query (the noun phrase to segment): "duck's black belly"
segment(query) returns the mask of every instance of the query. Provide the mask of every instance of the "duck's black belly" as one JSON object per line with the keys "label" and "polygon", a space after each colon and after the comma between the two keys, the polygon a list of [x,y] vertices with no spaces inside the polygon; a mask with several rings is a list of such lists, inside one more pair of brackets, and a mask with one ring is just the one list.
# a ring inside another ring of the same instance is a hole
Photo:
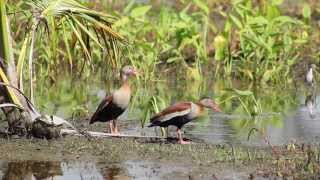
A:
{"label": "duck's black belly", "polygon": [[97,119],[94,121],[106,122],[108,121],[117,119],[117,118],[126,110],[118,106],[113,103],[109,103],[111,104],[108,104],[105,108],[101,110],[97,116]]}
{"label": "duck's black belly", "polygon": [[180,116],[172,118],[166,121],[161,122],[159,125],[161,127],[167,127],[171,125],[175,126],[180,129],[181,128],[187,123],[191,121],[193,119],[188,118],[185,114],[185,116]]}

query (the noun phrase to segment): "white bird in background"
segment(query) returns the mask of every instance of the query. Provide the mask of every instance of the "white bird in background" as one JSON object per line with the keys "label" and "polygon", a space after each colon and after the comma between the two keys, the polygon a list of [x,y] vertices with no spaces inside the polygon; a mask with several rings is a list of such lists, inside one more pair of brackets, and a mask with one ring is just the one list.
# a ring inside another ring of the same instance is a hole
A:
{"label": "white bird in background", "polygon": [[314,78],[313,71],[316,66],[314,65],[316,64],[311,64],[309,67],[308,71],[306,75],[306,82],[312,86],[314,85]]}

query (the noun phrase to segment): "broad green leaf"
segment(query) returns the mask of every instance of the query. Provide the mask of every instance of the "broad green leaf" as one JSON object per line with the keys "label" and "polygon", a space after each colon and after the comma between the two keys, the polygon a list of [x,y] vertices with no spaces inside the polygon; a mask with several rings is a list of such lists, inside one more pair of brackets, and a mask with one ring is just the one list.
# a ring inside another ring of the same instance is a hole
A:
{"label": "broad green leaf", "polygon": [[132,8],[135,3],[136,3],[135,0],[133,0],[129,1],[129,2],[125,7],[123,11],[124,14],[127,14]]}
{"label": "broad green leaf", "polygon": [[262,80],[264,82],[265,82],[269,81],[272,75],[273,71],[271,70],[266,70],[263,75]]}
{"label": "broad green leaf", "polygon": [[114,28],[119,27],[120,27],[125,25],[129,23],[129,18],[127,17],[122,17],[121,19],[115,22],[112,26],[112,27],[116,27]]}
{"label": "broad green leaf", "polygon": [[229,16],[233,23],[240,29],[244,28],[243,27],[243,26],[240,20],[236,17],[230,14]]}
{"label": "broad green leaf", "polygon": [[259,17],[248,18],[248,23],[254,25],[252,24],[257,25],[267,25],[269,22],[266,18],[262,16],[257,16]]}
{"label": "broad green leaf", "polygon": [[248,96],[253,95],[253,92],[249,90],[240,90],[233,88],[228,88],[224,90],[229,91],[231,91],[237,94],[237,95],[244,96]]}
{"label": "broad green leaf", "polygon": [[278,8],[276,6],[268,5],[267,8],[267,17],[266,15],[267,19],[268,19],[270,20],[279,16],[280,16],[280,12]]}
{"label": "broad green leaf", "polygon": [[231,23],[229,18],[228,18],[225,23],[224,27],[224,31],[223,29],[224,33],[225,36],[229,35],[230,32],[231,34],[232,28],[232,23]]}
{"label": "broad green leaf", "polygon": [[234,89],[234,93],[235,92],[239,95],[244,96],[248,96],[253,95],[253,92],[248,90],[242,90]]}
{"label": "broad green leaf", "polygon": [[135,18],[143,16],[150,10],[152,6],[150,5],[146,5],[144,6],[140,6],[133,9],[130,14],[131,17]]}
{"label": "broad green leaf", "polygon": [[168,63],[172,63],[179,60],[181,58],[177,57],[171,57],[167,59],[166,62]]}
{"label": "broad green leaf", "polygon": [[283,0],[272,0],[272,5],[277,6],[281,5],[283,2]]}
{"label": "broad green leaf", "polygon": [[311,9],[309,4],[307,3],[306,2],[303,6],[302,13],[303,17],[307,19],[310,19],[311,17]]}
{"label": "broad green leaf", "polygon": [[227,43],[225,38],[221,35],[219,35],[215,37],[214,42],[215,56],[215,60],[219,61],[224,59],[225,55],[225,51]]}
{"label": "broad green leaf", "polygon": [[296,24],[301,24],[299,23],[303,24],[302,22],[294,19],[288,16],[281,16],[274,18],[272,21],[272,23],[279,23],[279,25],[282,25],[287,23]]}

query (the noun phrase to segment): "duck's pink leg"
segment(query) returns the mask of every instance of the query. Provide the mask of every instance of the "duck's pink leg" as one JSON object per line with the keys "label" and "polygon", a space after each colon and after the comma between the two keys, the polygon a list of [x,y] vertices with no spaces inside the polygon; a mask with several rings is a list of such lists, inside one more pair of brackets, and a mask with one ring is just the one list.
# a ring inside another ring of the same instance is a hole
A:
{"label": "duck's pink leg", "polygon": [[118,130],[116,120],[112,120],[113,122],[113,124],[114,130],[112,134],[116,135],[120,135],[119,131]]}
{"label": "duck's pink leg", "polygon": [[112,135],[114,132],[113,122],[111,122],[114,120],[111,120],[110,122],[109,120],[109,125],[110,131],[109,131]]}
{"label": "duck's pink leg", "polygon": [[181,144],[190,144],[190,142],[188,141],[184,141],[182,137],[181,131],[178,127],[177,129],[178,143]]}

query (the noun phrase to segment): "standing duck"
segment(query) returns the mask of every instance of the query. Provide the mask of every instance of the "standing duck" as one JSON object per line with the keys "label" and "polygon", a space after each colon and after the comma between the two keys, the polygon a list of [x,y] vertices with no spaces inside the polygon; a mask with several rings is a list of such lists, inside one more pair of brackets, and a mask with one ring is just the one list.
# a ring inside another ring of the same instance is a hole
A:
{"label": "standing duck", "polygon": [[181,128],[187,123],[197,118],[203,114],[204,110],[204,108],[208,108],[211,109],[216,112],[221,112],[220,108],[219,107],[214,101],[209,98],[202,98],[199,102],[195,103],[191,102],[180,102],[170,106],[159,113],[153,116],[150,121],[151,123],[148,127],[158,126],[163,127],[167,127],[170,125],[176,126],[177,127],[177,131],[178,143],[181,144],[187,144],[191,143],[183,140],[181,132]]}
{"label": "standing duck", "polygon": [[121,75],[122,85],[119,89],[115,91],[110,95],[105,97],[102,101],[93,115],[90,120],[90,124],[94,123],[95,122],[109,122],[110,132],[111,134],[115,134],[115,135],[119,134],[117,127],[116,120],[121,114],[125,111],[129,104],[131,96],[131,90],[128,81],[129,77],[137,75],[137,71],[131,66],[124,66],[121,71]]}

